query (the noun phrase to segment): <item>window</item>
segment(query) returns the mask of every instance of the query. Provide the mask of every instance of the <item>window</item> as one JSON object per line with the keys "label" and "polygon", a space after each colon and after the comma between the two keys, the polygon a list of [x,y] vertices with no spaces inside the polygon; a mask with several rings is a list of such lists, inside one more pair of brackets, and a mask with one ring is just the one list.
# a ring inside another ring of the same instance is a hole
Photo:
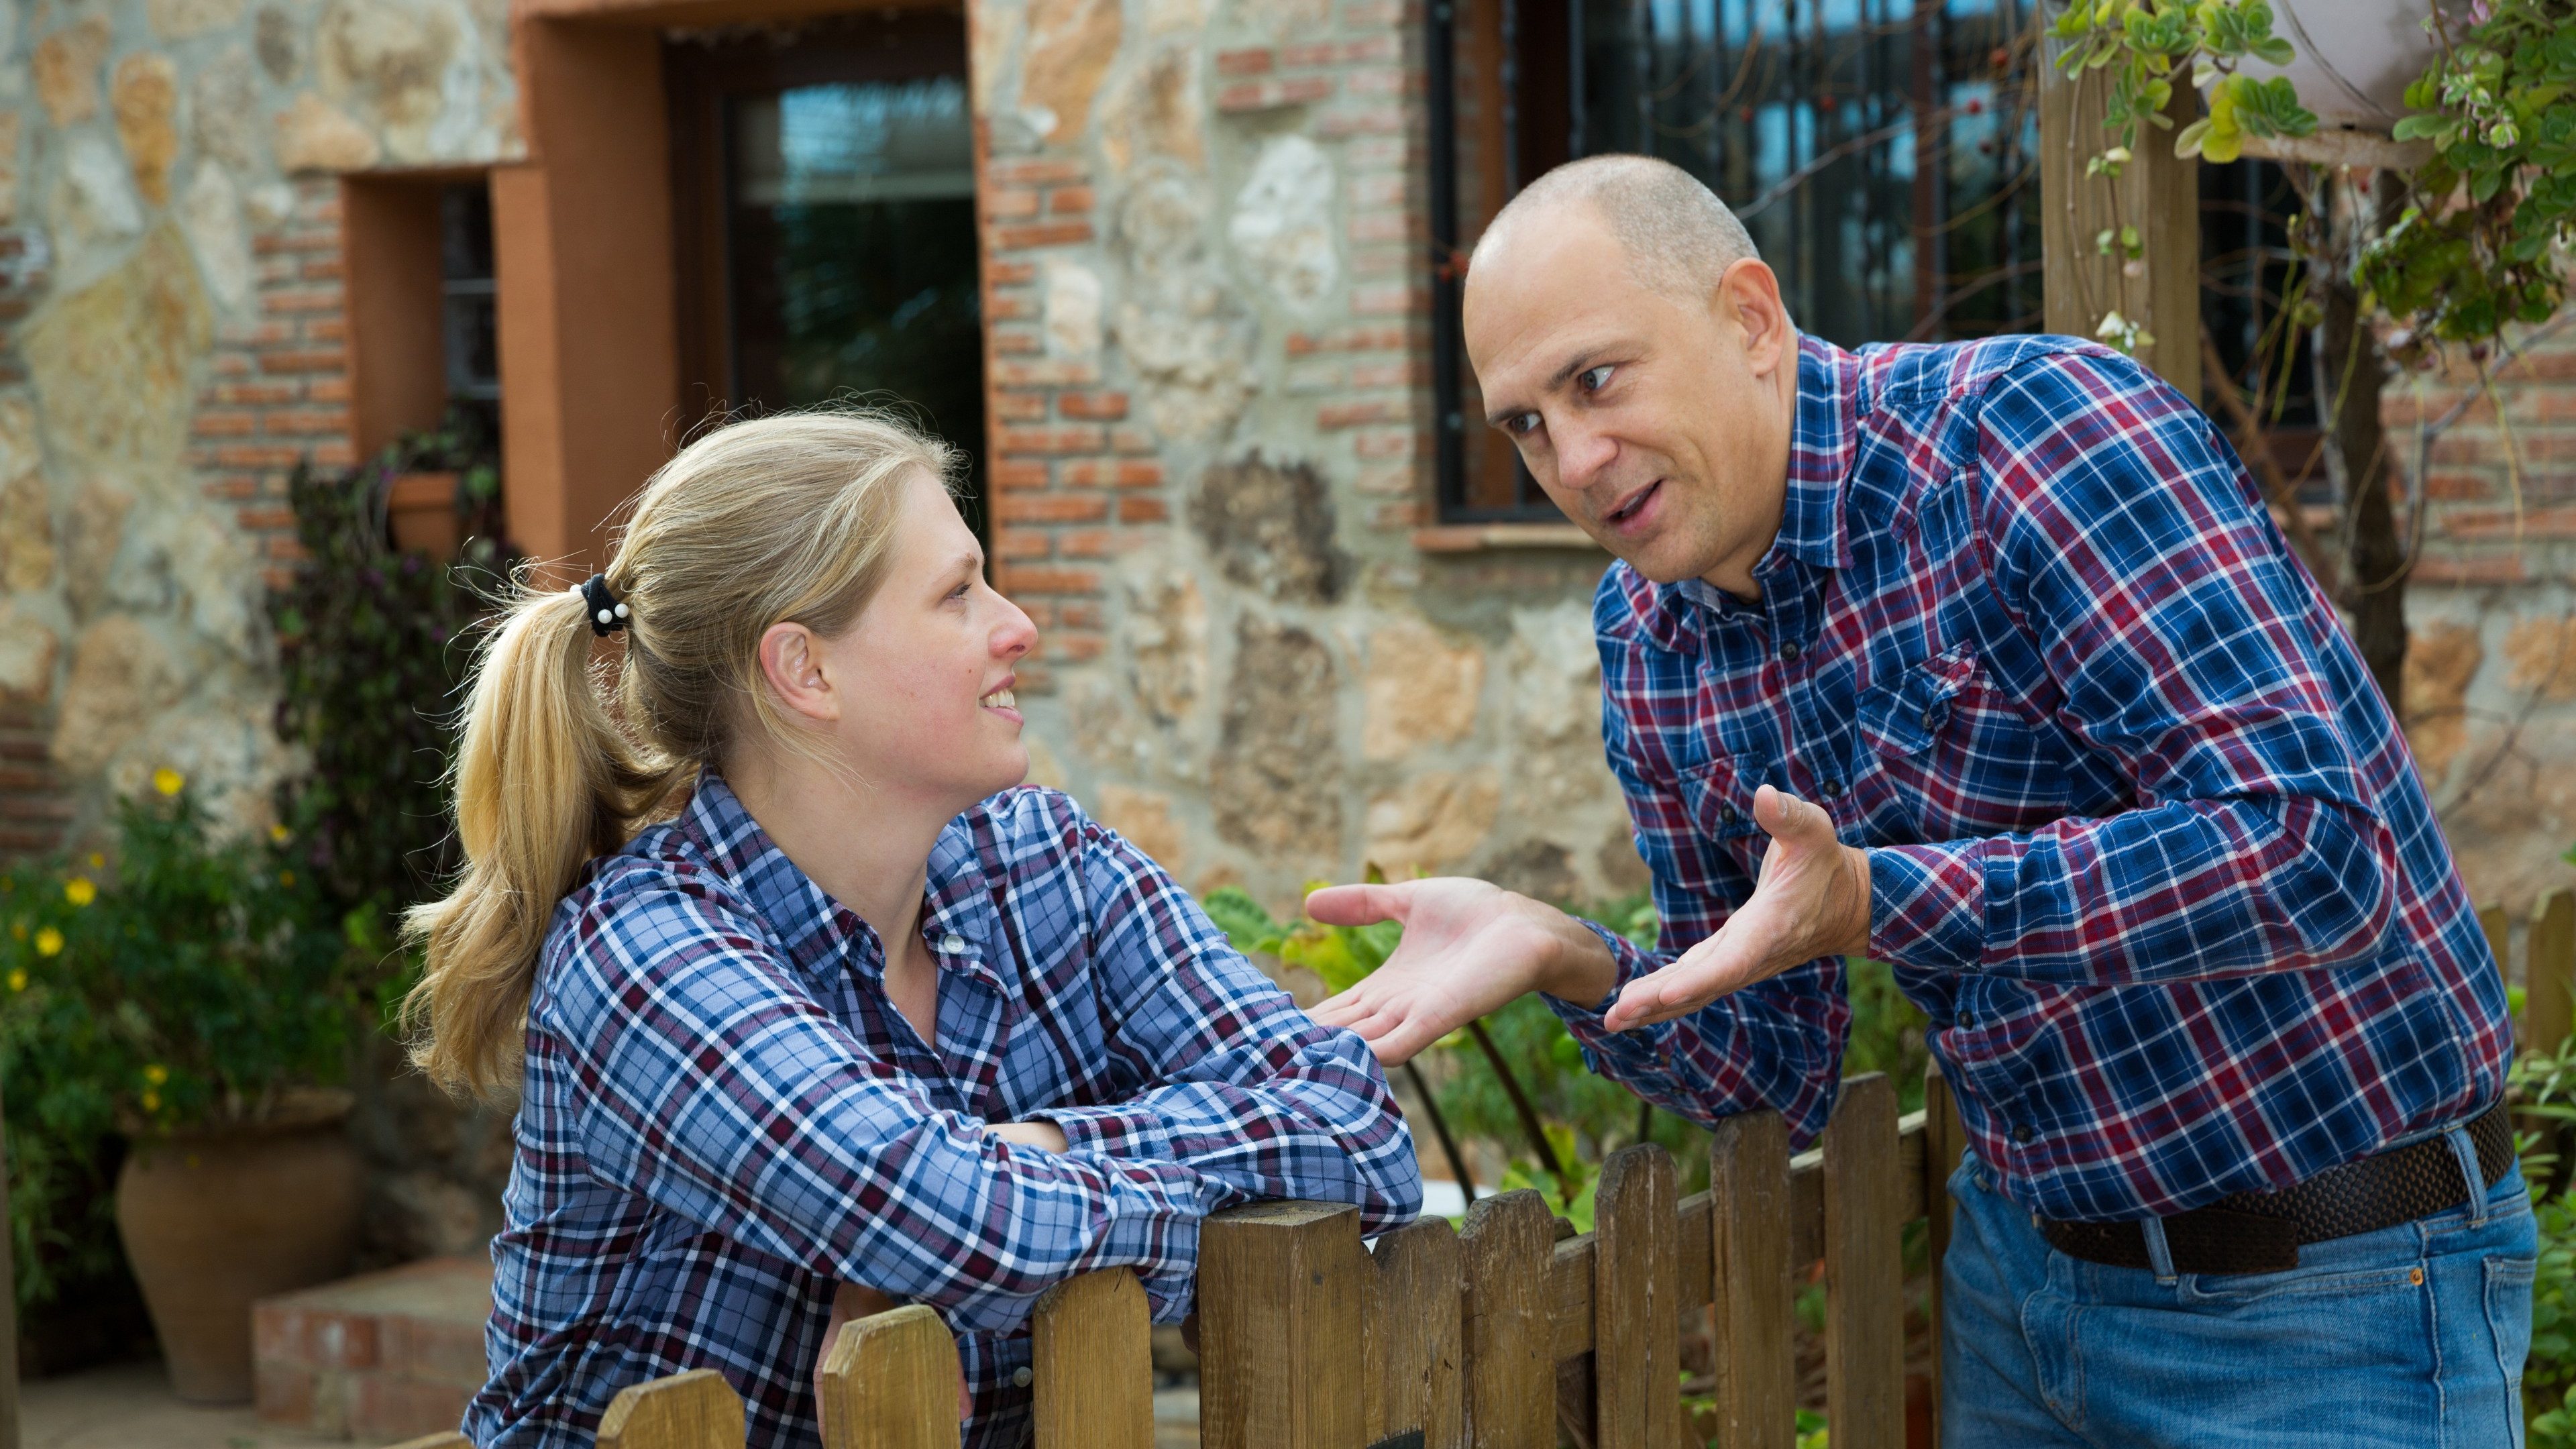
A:
{"label": "window", "polygon": [[1434,374],[1439,514],[1444,522],[1561,521],[1502,437],[1485,428],[1456,328],[1459,264],[1490,216],[1523,182],[1568,158],[1622,151],[1658,155],[1698,174],[1743,217],[1801,328],[1839,343],[1974,336],[2037,327],[2041,295],[2035,166],[2038,121],[2026,83],[2035,23],[2023,0],[1462,0],[1430,6],[1435,329]]}

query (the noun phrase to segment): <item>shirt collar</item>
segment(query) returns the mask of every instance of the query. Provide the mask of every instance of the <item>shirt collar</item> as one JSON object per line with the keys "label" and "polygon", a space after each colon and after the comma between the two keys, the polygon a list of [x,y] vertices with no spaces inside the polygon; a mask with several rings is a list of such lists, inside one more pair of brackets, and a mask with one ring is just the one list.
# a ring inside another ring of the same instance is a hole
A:
{"label": "shirt collar", "polygon": [[[1754,577],[1766,586],[1794,560],[1820,568],[1842,569],[1851,563],[1850,543],[1844,522],[1845,485],[1856,456],[1861,379],[1858,357],[1818,337],[1799,337],[1798,385],[1781,526],[1772,544],[1754,569]],[[1648,621],[1655,636],[1669,647],[1685,637],[1697,635],[1700,612],[1719,613],[1729,605],[1729,595],[1700,579],[1690,578],[1653,589],[1659,618]]]}
{"label": "shirt collar", "polygon": [[[738,889],[799,970],[821,979],[836,975],[840,959],[856,950],[851,964],[867,975],[881,976],[887,958],[876,930],[813,882],[770,838],[718,772],[704,769],[679,823],[683,833],[696,837],[719,872]],[[964,816],[943,830],[930,858],[920,928],[941,968],[991,976],[988,925],[976,903],[984,898],[982,868]],[[968,948],[958,952],[939,949],[949,935],[961,938]]]}

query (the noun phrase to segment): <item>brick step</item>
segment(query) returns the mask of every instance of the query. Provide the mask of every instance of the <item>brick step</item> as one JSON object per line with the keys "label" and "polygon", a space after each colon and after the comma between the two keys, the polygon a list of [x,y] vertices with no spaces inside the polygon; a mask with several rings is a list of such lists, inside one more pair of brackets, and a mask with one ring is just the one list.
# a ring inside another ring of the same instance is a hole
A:
{"label": "brick step", "polygon": [[492,1267],[484,1257],[435,1258],[263,1300],[254,1306],[255,1377],[258,1412],[261,1420],[320,1433],[375,1440],[400,1440],[457,1427],[466,1404],[485,1381],[484,1330],[492,1305]]}

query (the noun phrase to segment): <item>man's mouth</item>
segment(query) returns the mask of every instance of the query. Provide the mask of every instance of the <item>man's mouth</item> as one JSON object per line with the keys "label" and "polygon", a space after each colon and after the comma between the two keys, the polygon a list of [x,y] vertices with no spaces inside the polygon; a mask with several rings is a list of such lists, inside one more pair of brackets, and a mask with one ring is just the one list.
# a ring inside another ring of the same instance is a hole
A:
{"label": "man's mouth", "polygon": [[1657,479],[1631,494],[1617,505],[1602,515],[1603,522],[1614,528],[1620,528],[1637,519],[1651,499],[1659,493],[1663,480]]}

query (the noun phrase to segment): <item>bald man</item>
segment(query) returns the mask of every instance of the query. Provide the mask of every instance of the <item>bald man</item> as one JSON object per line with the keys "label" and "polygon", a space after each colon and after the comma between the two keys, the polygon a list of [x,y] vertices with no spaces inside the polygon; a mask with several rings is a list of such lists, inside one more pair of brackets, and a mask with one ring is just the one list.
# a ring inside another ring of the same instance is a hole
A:
{"label": "bald man", "polygon": [[2195,406],[2124,355],[2060,336],[1844,350],[1799,333],[1741,225],[1696,179],[1660,161],[1611,156],[1557,169],[1512,201],[1473,254],[1463,323],[1489,416],[1565,514],[1616,556],[1595,597],[1606,743],[1663,920],[1659,952],[1472,879],[1338,887],[1309,899],[1318,920],[1404,922],[1403,946],[1381,971],[1315,1013],[1358,1030],[1391,1063],[1526,992],[1542,992],[1600,1072],[1699,1122],[1769,1107],[1807,1144],[1832,1111],[1848,1020],[1843,957],[1878,957],[1931,1020],[1930,1047],[1958,1098],[1973,1149],[1950,1185],[1958,1221],[1944,1267],[1944,1445],[2518,1445],[2536,1232],[2500,1105],[2511,1042],[2503,987],[2396,725],[2326,599],[2286,548],[2242,466]]}

